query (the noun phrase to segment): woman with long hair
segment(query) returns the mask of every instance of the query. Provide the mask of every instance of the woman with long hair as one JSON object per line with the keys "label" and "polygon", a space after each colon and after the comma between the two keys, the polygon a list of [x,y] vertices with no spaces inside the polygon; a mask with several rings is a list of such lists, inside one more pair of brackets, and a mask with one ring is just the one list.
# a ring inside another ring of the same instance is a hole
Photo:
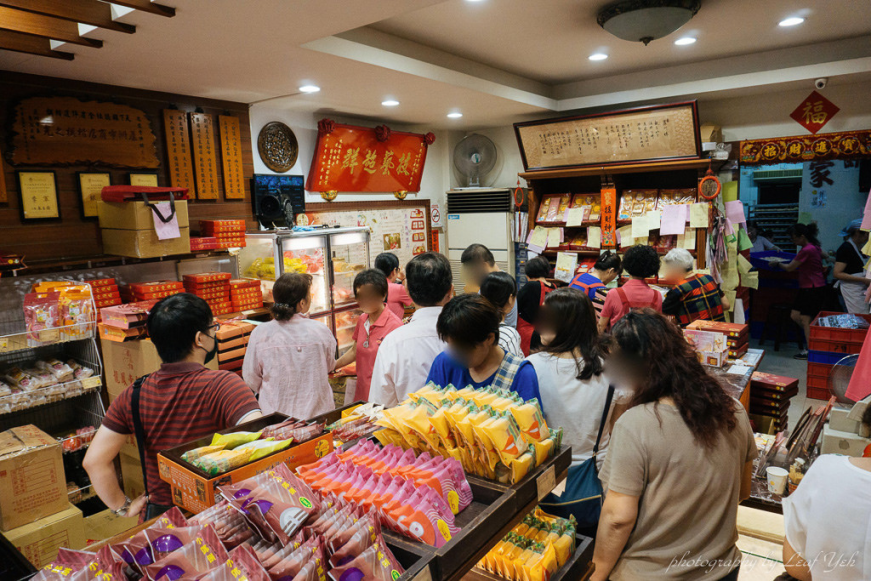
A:
{"label": "woman with long hair", "polygon": [[612,330],[611,353],[605,364],[610,380],[633,391],[629,409],[615,424],[601,477],[606,491],[594,554],[594,581],[656,578],[661,579],[736,580],[741,556],[737,546],[737,504],[749,495],[752,463],[758,453],[746,411],[703,367],[679,328],[653,309],[626,313]]}
{"label": "woman with long hair", "polygon": [[551,274],[551,265],[544,256],[536,256],[525,263],[524,270],[528,282],[519,289],[516,302],[518,309],[517,329],[520,335],[522,352],[527,355],[534,349],[538,348],[541,344],[540,338],[534,326],[536,322],[539,310],[544,301],[547,294],[553,291],[556,287],[546,279]]}
{"label": "woman with long hair", "polygon": [[[564,427],[563,441],[572,446],[572,465],[577,465],[592,457],[610,383],[603,372],[603,355],[599,349],[594,307],[587,294],[576,289],[564,288],[548,294],[540,311],[538,328],[543,346],[526,359],[533,365],[539,380],[539,388],[548,424]],[[618,416],[613,399],[608,414],[609,419],[603,430],[597,461],[600,468],[604,460],[610,436],[610,428]]]}
{"label": "woman with long hair", "polygon": [[826,299],[827,290],[825,273],[823,267],[823,253],[818,236],[818,226],[814,223],[808,224],[796,223],[789,230],[793,243],[801,249],[791,262],[787,263],[772,261],[768,264],[773,268],[779,268],[788,272],[798,271],[799,290],[791,311],[791,318],[804,332],[805,348],[795,355],[795,359],[808,359],[807,344],[810,333],[810,323],[818,315]]}
{"label": "woman with long hair", "polygon": [[332,410],[335,406],[327,375],[335,368],[336,341],[328,327],[305,316],[312,304],[312,276],[308,274],[287,273],[278,278],[273,288],[274,303],[271,309],[274,320],[256,327],[251,334],[243,363],[243,378],[255,393],[259,393],[259,399],[264,416],[277,411],[294,418],[309,418]]}

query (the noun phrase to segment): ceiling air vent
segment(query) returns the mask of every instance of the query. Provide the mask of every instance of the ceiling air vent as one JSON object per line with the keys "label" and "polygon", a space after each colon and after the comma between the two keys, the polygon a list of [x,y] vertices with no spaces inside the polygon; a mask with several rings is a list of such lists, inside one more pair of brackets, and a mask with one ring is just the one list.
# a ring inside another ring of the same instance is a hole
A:
{"label": "ceiling air vent", "polygon": [[800,169],[772,170],[761,170],[753,172],[753,177],[754,181],[801,182],[803,170],[799,168]]}
{"label": "ceiling air vent", "polygon": [[477,213],[498,213],[511,212],[513,200],[511,191],[506,189],[478,189],[471,188],[462,190],[454,190],[447,192],[447,213],[452,214]]}

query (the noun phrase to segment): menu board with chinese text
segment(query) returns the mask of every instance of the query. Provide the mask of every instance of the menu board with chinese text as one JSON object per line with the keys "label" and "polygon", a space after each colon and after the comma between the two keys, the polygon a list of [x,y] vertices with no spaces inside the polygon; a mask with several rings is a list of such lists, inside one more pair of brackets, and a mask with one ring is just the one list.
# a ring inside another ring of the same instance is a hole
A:
{"label": "menu board with chinese text", "polygon": [[84,101],[70,97],[33,97],[23,99],[16,104],[14,112],[11,159],[12,165],[81,165],[96,164],[135,168],[157,168],[159,164],[155,148],[155,138],[149,121],[144,112],[130,106],[106,102]]}
{"label": "menu board with chinese text", "polygon": [[188,118],[185,112],[177,110],[165,109],[163,113],[166,147],[171,187],[188,188],[190,198],[196,198],[196,191],[193,167],[191,156],[191,151]]}
{"label": "menu board with chinese text", "polygon": [[601,166],[639,162],[699,158],[701,153],[697,111],[695,101],[669,105],[646,107],[611,113],[551,120],[516,123],[514,127],[526,171],[585,166]]}
{"label": "menu board with chinese text", "polygon": [[308,191],[383,192],[394,192],[399,191],[418,192],[427,152],[426,135],[385,130],[380,134],[383,140],[379,140],[377,129],[332,123],[329,132],[320,131],[306,187]]}
{"label": "menu board with chinese text", "polygon": [[213,122],[213,115],[201,113],[190,113],[194,171],[197,187],[197,199],[219,199],[219,191]]}
{"label": "menu board with chinese text", "polygon": [[239,118],[232,116],[219,115],[219,122],[221,145],[221,150],[224,190],[225,199],[242,199],[245,195],[244,186],[243,163]]}

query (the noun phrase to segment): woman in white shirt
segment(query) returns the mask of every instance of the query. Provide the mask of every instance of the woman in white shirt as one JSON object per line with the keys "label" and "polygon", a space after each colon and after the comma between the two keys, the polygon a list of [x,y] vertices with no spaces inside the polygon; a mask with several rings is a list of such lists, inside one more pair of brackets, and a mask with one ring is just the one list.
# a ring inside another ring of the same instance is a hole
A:
{"label": "woman in white shirt", "polygon": [[[812,465],[794,493],[783,500],[785,535],[783,550],[783,561],[788,574],[801,581],[819,580],[834,581],[866,581],[871,579],[871,458],[854,458],[837,455],[821,455]],[[862,422],[871,427],[871,405],[867,405]]]}
{"label": "woman in white shirt", "polygon": [[[540,322],[536,327],[543,344],[540,350],[527,358],[532,364],[538,377],[543,409],[549,425],[562,426],[564,431],[563,441],[572,447],[572,465],[578,465],[591,458],[606,401],[609,383],[603,372],[603,361],[598,345],[597,323],[594,308],[586,293],[575,289],[565,288],[548,293],[540,314]],[[597,459],[599,469],[604,461],[610,436],[610,428],[624,409],[619,394],[615,394],[610,407],[609,418],[603,432]]]}

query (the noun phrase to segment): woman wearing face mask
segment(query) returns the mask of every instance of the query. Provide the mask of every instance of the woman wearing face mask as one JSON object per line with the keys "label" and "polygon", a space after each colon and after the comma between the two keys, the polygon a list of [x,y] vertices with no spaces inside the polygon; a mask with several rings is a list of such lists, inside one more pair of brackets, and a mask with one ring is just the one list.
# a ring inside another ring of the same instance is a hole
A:
{"label": "woman wearing face mask", "polygon": [[356,275],[352,285],[360,310],[364,312],[357,321],[353,336],[354,343],[336,362],[337,370],[356,361],[357,381],[354,401],[368,401],[369,391],[375,359],[381,343],[386,335],[403,324],[401,319],[385,305],[388,295],[388,280],[379,269],[367,269]]}
{"label": "woman wearing face mask", "polygon": [[612,330],[612,352],[605,364],[610,380],[634,389],[629,410],[615,423],[601,477],[606,494],[599,523],[594,558],[593,581],[641,579],[690,579],[702,581],[736,581],[741,556],[737,546],[737,504],[749,496],[752,464],[758,453],[746,411],[703,367],[679,328],[653,309],[626,313]]}
{"label": "woman wearing face mask", "polygon": [[448,349],[435,358],[427,379],[442,387],[453,385],[459,389],[468,386],[479,388],[492,386],[517,392],[524,400],[540,397],[537,377],[531,363],[504,351],[498,343],[501,314],[488,300],[478,294],[464,294],[454,298],[446,304],[438,318],[437,329],[440,338],[447,343]]}
{"label": "woman wearing face mask", "polygon": [[334,409],[333,395],[328,380],[328,375],[335,367],[336,341],[328,327],[305,316],[312,303],[311,291],[312,277],[307,274],[282,274],[273,287],[274,304],[271,309],[274,320],[256,327],[249,340],[243,365],[243,377],[259,398],[264,415],[277,412],[296,418],[310,418]]}

